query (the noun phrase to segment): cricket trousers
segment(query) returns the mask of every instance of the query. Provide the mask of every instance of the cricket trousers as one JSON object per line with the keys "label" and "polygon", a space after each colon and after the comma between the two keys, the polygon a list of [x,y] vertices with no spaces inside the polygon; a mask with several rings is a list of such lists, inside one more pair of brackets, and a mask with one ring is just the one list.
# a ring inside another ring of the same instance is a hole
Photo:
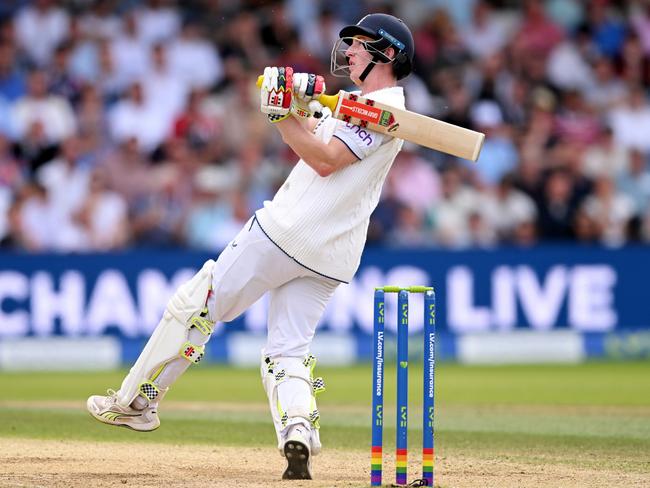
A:
{"label": "cricket trousers", "polygon": [[340,282],[320,275],[304,267],[291,258],[267,237],[254,216],[252,217],[239,233],[221,253],[213,269],[212,296],[208,303],[210,317],[216,321],[230,321],[236,318],[268,291],[269,295],[268,330],[266,346],[262,352],[264,356],[277,357],[301,357],[307,355],[319,321],[329,300]]}

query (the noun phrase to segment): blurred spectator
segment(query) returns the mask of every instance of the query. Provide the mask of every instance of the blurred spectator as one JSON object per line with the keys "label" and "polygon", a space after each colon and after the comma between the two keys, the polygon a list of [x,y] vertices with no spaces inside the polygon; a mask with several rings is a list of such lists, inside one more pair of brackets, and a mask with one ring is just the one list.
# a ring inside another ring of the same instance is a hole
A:
{"label": "blurred spectator", "polygon": [[114,188],[127,202],[131,209],[136,201],[141,199],[154,188],[149,172],[150,168],[150,164],[147,158],[145,158],[139,148],[137,139],[132,137],[127,139],[105,156],[98,164],[105,169],[108,182],[110,188]]}
{"label": "blurred spectator", "polygon": [[467,163],[471,169],[478,178],[479,184],[489,187],[496,185],[507,173],[513,171],[518,161],[518,155],[507,126],[504,125],[500,108],[494,101],[483,100],[474,105],[471,114],[473,125],[476,129],[486,134],[480,158],[480,165],[472,162]]}
{"label": "blurred spectator", "polygon": [[620,246],[626,241],[628,225],[634,214],[634,204],[630,197],[616,190],[613,180],[608,176],[601,176],[596,180],[594,193],[588,196],[584,202],[584,212],[595,223],[601,242],[610,246]]}
{"label": "blurred spectator", "polygon": [[65,68],[71,78],[78,80],[81,83],[95,83],[98,81],[100,69],[99,54],[99,47],[96,38],[96,34],[86,34],[82,29],[82,19],[79,15],[71,17],[69,34],[67,45],[69,51]]}
{"label": "blurred spectator", "polygon": [[563,27],[563,29],[569,33],[573,33],[584,20],[585,14],[582,0],[547,0],[545,3],[545,9],[549,17],[557,24]]}
{"label": "blurred spectator", "polygon": [[631,151],[628,165],[615,175],[610,175],[611,177],[618,176],[618,187],[621,193],[628,196],[633,202],[634,213],[637,217],[641,217],[650,207],[650,169],[648,166],[648,156],[636,150]]}
{"label": "blurred spectator", "polygon": [[37,122],[42,125],[43,132],[49,143],[55,144],[74,134],[76,127],[76,121],[70,103],[63,97],[48,93],[46,71],[34,70],[28,76],[28,91],[26,95],[18,99],[13,106],[12,117],[14,124],[14,133],[17,138],[22,138],[29,132],[31,127]]}
{"label": "blurred spectator", "polygon": [[9,225],[9,214],[15,191],[18,190],[23,183],[26,175],[20,162],[14,157],[9,140],[0,134],[0,242],[6,239],[10,230]]}
{"label": "blurred spectator", "polygon": [[281,55],[284,50],[289,48],[291,42],[295,42],[294,39],[298,37],[297,32],[290,23],[286,10],[286,6],[280,3],[271,4],[263,10],[261,18],[260,33],[261,40],[268,51],[271,57],[277,57]]}
{"label": "blurred spectator", "polygon": [[174,8],[172,0],[146,0],[143,6],[135,10],[134,15],[140,40],[146,45],[158,44],[169,40],[175,37],[180,29],[181,21],[178,10]]}
{"label": "blurred spectator", "polygon": [[30,62],[41,67],[48,65],[52,54],[56,48],[67,36],[69,17],[67,12],[52,0],[35,0],[33,4],[29,4],[19,11],[15,19],[15,33],[18,46],[27,56]]}
{"label": "blurred spectator", "polygon": [[558,139],[563,141],[576,142],[584,145],[588,145],[594,142],[599,136],[601,129],[600,120],[592,107],[587,104],[582,94],[579,91],[571,90],[562,94],[562,102],[555,119],[555,131]]}
{"label": "blurred spectator", "polygon": [[80,29],[85,37],[93,39],[111,39],[119,36],[122,28],[122,22],[117,14],[115,9],[116,5],[115,0],[98,0],[91,3],[90,8],[83,13],[80,19]]}
{"label": "blurred spectator", "polygon": [[192,204],[185,220],[184,233],[185,240],[190,247],[209,250],[220,249],[226,246],[250,216],[242,194],[229,189],[225,183],[229,179],[213,178],[199,178],[192,197]]}
{"label": "blurred spectator", "polygon": [[12,108],[9,102],[0,95],[0,137],[7,137],[13,139],[14,137],[14,129],[12,124],[11,111]]}
{"label": "blurred spectator", "polygon": [[530,85],[522,78],[515,78],[505,73],[505,79],[495,88],[493,96],[499,103],[503,111],[504,121],[514,126],[524,126],[528,120],[530,108]]}
{"label": "blurred spectator", "polygon": [[417,247],[430,246],[432,243],[424,228],[424,217],[423,213],[410,206],[407,203],[399,206],[395,224],[392,228],[386,240],[390,245],[402,247]]}
{"label": "blurred spectator", "polygon": [[212,44],[205,40],[199,24],[187,21],[183,26],[180,35],[170,42],[168,54],[171,71],[186,82],[193,88],[203,88],[210,89],[223,78],[223,67],[219,54]]}
{"label": "blurred spectator", "polygon": [[[481,222],[479,211],[480,205],[478,193],[463,182],[460,169],[456,166],[450,166],[441,173],[442,191],[441,198],[428,209],[428,217],[432,225],[435,242],[445,246],[457,248],[470,246],[475,240],[474,232]],[[469,225],[472,215],[475,221],[473,228]]]}
{"label": "blurred spectator", "polygon": [[471,57],[470,53],[464,43],[457,26],[446,16],[441,12],[436,13],[440,19],[438,27],[439,28],[438,35],[438,51],[436,57],[436,64],[439,68],[442,67],[452,70],[457,76],[461,76],[466,63],[470,61]]}
{"label": "blurred spectator", "polygon": [[626,28],[614,3],[608,0],[594,0],[587,3],[587,22],[593,34],[594,40],[601,53],[609,57],[617,55],[620,51],[626,35]]}
{"label": "blurred spectator", "polygon": [[615,140],[623,146],[627,148],[638,149],[645,152],[650,151],[650,120],[650,105],[646,98],[643,88],[639,86],[634,86],[629,89],[629,93],[625,104],[610,111],[610,122],[614,135]]}
{"label": "blurred spectator", "polygon": [[632,3],[631,7],[630,18],[631,24],[636,34],[639,38],[646,56],[650,56],[650,4],[643,1]]}
{"label": "blurred spectator", "polygon": [[109,53],[113,76],[119,80],[122,87],[127,86],[144,75],[150,66],[149,47],[142,42],[138,35],[137,26],[134,13],[130,12],[125,16],[122,32],[117,36],[112,37],[109,42]]}
{"label": "blurred spectator", "polygon": [[113,106],[108,115],[108,122],[110,134],[114,141],[120,144],[132,138],[136,139],[139,148],[146,153],[152,153],[163,141],[171,129],[171,121],[165,108],[146,103],[143,92],[142,86],[138,81],[131,85],[125,97]]}
{"label": "blurred spectator", "polygon": [[574,193],[573,181],[567,169],[553,169],[545,179],[541,196],[538,202],[539,224],[540,237],[547,240],[570,240],[573,236],[573,223],[578,207],[578,203]]}
{"label": "blurred spectator", "polygon": [[55,249],[58,232],[58,220],[54,217],[46,189],[41,185],[32,182],[21,187],[12,206],[9,211],[9,221],[11,236],[10,246],[24,249],[31,252],[41,252]]}
{"label": "blurred spectator", "polygon": [[588,102],[599,112],[607,111],[622,103],[626,97],[627,91],[625,84],[622,80],[615,75],[613,63],[609,58],[604,57],[600,57],[595,61],[594,70],[594,78],[593,82],[585,91],[585,96]]}
{"label": "blurred spectator", "polygon": [[466,27],[470,24],[472,17],[472,13],[478,0],[423,0],[415,3],[420,3],[428,10],[424,10],[421,12],[425,15],[427,11],[444,10],[458,28],[462,29]]}
{"label": "blurred spectator", "polygon": [[13,102],[25,95],[26,91],[26,79],[17,62],[15,49],[13,45],[6,41],[0,42],[0,96],[9,102]]}
{"label": "blurred spectator", "polygon": [[78,208],[87,195],[90,177],[90,167],[84,163],[79,139],[75,137],[71,137],[62,142],[59,156],[43,165],[36,174],[37,181],[45,188],[48,194],[49,201],[61,219],[68,219]]}
{"label": "blurred spectator", "polygon": [[401,202],[418,213],[422,213],[433,203],[439,200],[441,189],[440,177],[430,162],[418,156],[416,149],[413,144],[405,143],[394,164],[388,176],[386,184],[391,187],[391,193]]}
{"label": "blurred spectator", "polygon": [[[251,213],[262,206],[266,200],[271,200],[288,175],[290,169],[275,160],[265,156],[262,145],[252,142],[241,147],[236,157],[226,163],[227,168],[219,169],[219,175],[222,180],[232,179],[231,189],[236,184],[240,192],[246,196],[242,199]],[[214,171],[215,167],[213,164],[210,168]],[[223,177],[228,172],[229,176]]]}
{"label": "blurred spectator", "polygon": [[292,66],[296,72],[301,72],[312,73],[319,72],[321,66],[316,58],[309,52],[305,49],[299,41],[298,35],[296,31],[292,30],[287,36],[287,43],[285,49],[278,57],[278,64],[281,66]]}
{"label": "blurred spectator", "polygon": [[84,163],[79,138],[71,137],[62,142],[59,156],[43,165],[36,174],[37,182],[46,190],[49,217],[56,228],[56,237],[47,244],[57,250],[66,251],[77,251],[86,248],[84,239],[81,230],[72,217],[80,208],[88,193],[91,168]]}
{"label": "blurred spectator", "polygon": [[[254,13],[247,10],[243,10],[234,14],[234,16],[231,20],[221,32],[221,36],[218,40],[224,60],[224,66],[225,76],[230,75],[227,71],[229,62],[238,67],[245,69],[261,69],[269,64],[269,59],[265,47],[263,46],[260,34],[260,23],[258,18]],[[328,47],[328,59],[332,47]]]}
{"label": "blurred spectator", "polygon": [[128,83],[124,76],[117,69],[109,41],[100,41],[98,44],[98,68],[97,79],[95,82],[101,93],[103,98],[110,104],[118,100],[122,93],[128,88]]}
{"label": "blurred spectator", "polygon": [[69,69],[71,48],[71,44],[67,43],[63,43],[56,49],[52,59],[52,63],[47,72],[48,76],[48,92],[54,95],[60,96],[66,99],[73,105],[78,101],[80,86],[80,81],[71,75]]}
{"label": "blurred spectator", "polygon": [[466,244],[463,244],[468,247],[475,247],[488,248],[494,246],[497,241],[496,229],[489,224],[491,224],[486,218],[483,210],[479,211],[478,209],[469,214],[468,219],[468,239]]}
{"label": "blurred spectator", "polygon": [[476,58],[482,59],[495,54],[501,50],[508,41],[510,34],[506,25],[496,17],[490,4],[487,0],[479,0],[474,7],[471,23],[461,30],[461,36],[465,45],[470,53]]}
{"label": "blurred spectator", "polygon": [[152,47],[151,54],[151,69],[147,71],[141,80],[146,102],[154,110],[167,119],[166,124],[171,127],[172,122],[179,113],[181,113],[186,104],[189,87],[186,80],[171,70],[169,64],[165,47],[161,44],[157,44]]}
{"label": "blurred spectator", "polygon": [[109,251],[123,248],[130,238],[130,229],[128,217],[128,207],[126,201],[117,193],[110,189],[109,182],[105,169],[100,167],[94,169],[91,175],[87,194],[73,217],[83,233],[82,239],[85,244],[84,250]]}
{"label": "blurred spectator", "polygon": [[528,235],[533,227],[537,217],[537,212],[534,200],[514,187],[514,174],[505,174],[494,190],[486,195],[482,204],[489,226],[494,229],[498,237],[502,242],[528,244],[530,239],[534,239],[534,235]]}
{"label": "blurred spectator", "polygon": [[638,36],[631,34],[625,38],[624,43],[620,52],[615,59],[615,64],[618,75],[627,83],[631,85],[650,85],[650,57],[646,56]]}
{"label": "blurred spectator", "polygon": [[108,131],[104,103],[95,85],[90,84],[82,87],[80,94],[80,98],[75,111],[79,127],[79,135],[90,148],[100,149],[108,135]]}
{"label": "blurred spectator", "polygon": [[583,207],[582,207],[577,210],[574,220],[573,231],[576,241],[581,244],[595,244],[599,242],[600,236],[600,230],[597,224],[590,216]]}
{"label": "blurred spectator", "polygon": [[[392,193],[390,185],[384,187],[382,193],[380,201],[374,212],[372,213],[369,225],[367,238],[368,244],[381,244],[387,242],[389,236],[394,234],[394,231],[397,226],[400,213],[404,204],[397,199]],[[426,219],[431,220],[428,214]]]}
{"label": "blurred spectator", "polygon": [[546,16],[542,2],[538,0],[525,0],[524,5],[524,13],[521,25],[513,40],[513,52],[518,59],[525,59],[531,57],[545,59],[559,42],[563,39],[564,35],[559,26],[553,22]]}
{"label": "blurred spectator", "polygon": [[[309,53],[317,57],[320,62],[325,65],[329,64],[331,48],[338,39],[338,35],[340,31],[345,24],[336,16],[334,11],[327,5],[323,5],[319,16],[316,21],[306,24],[299,24],[296,26],[299,30],[301,43]],[[294,3],[304,3],[302,0]]]}
{"label": "blurred spectator", "polygon": [[412,74],[400,82],[403,87],[406,98],[406,107],[407,109],[424,115],[431,116],[436,112],[434,100],[425,83],[416,75]]}
{"label": "blurred spectator", "polygon": [[566,171],[571,180],[572,190],[572,196],[576,203],[580,204],[585,197],[593,191],[593,182],[585,173],[583,165],[586,146],[580,142],[561,140],[548,151],[549,167],[551,171],[558,168]]}
{"label": "blurred spectator", "polygon": [[171,139],[166,144],[164,149],[167,159],[147,172],[151,182],[150,192],[140,192],[133,205],[132,225],[133,237],[137,243],[149,246],[159,246],[164,247],[176,245],[181,243],[184,220],[188,211],[192,197],[195,175],[199,165],[194,154],[183,139]]}
{"label": "blurred spectator", "polygon": [[194,149],[198,150],[218,141],[222,130],[221,121],[215,114],[211,113],[206,93],[198,88],[189,93],[185,110],[174,120],[173,135],[187,140]]}
{"label": "blurred spectator", "polygon": [[58,145],[51,142],[45,133],[43,122],[36,120],[29,126],[26,134],[14,144],[13,150],[18,157],[25,162],[27,172],[30,177],[45,163],[55,157],[58,152]]}
{"label": "blurred spectator", "polygon": [[590,64],[596,55],[589,30],[585,27],[576,31],[573,37],[568,38],[554,47],[549,56],[547,67],[548,79],[555,87],[564,90],[578,90],[583,92],[594,85],[594,75]]}
{"label": "blurred spectator", "polygon": [[627,170],[629,158],[629,151],[615,140],[611,128],[605,127],[600,133],[597,139],[585,149],[583,164],[583,170],[585,175],[591,178],[603,175],[607,175],[614,177]]}

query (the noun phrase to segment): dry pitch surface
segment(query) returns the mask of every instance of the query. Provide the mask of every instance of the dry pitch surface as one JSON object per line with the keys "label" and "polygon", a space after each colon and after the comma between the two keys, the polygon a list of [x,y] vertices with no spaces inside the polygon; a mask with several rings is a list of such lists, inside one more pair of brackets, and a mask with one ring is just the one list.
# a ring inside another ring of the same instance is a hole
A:
{"label": "dry pitch surface", "polygon": [[[326,450],[315,459],[314,473],[316,480],[308,482],[281,481],[279,478],[284,466],[283,458],[265,448],[220,447],[156,444],[29,440],[4,438],[0,440],[0,487],[105,487],[126,486],[149,487],[234,487],[249,486],[330,488],[368,486],[368,456],[360,451]],[[460,488],[492,487],[496,488],[547,487],[569,488],[610,487],[650,487],[650,475],[625,473],[614,470],[577,469],[571,466],[518,464],[505,460],[492,460],[438,456],[436,486]],[[387,458],[385,469],[386,483],[393,481],[393,465]],[[411,477],[418,472],[417,462],[413,458],[409,470]]]}

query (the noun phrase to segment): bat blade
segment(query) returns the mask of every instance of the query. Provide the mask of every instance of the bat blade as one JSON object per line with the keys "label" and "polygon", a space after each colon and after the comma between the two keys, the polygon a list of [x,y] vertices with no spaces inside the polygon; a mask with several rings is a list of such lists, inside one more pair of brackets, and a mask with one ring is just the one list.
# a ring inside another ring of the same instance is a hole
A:
{"label": "bat blade", "polygon": [[[459,157],[473,161],[478,159],[485,137],[482,133],[451,124],[406,110],[397,108],[341,90],[337,95],[320,95],[318,101],[323,105],[329,107],[335,118],[426,147]],[[263,76],[259,76],[257,82],[258,87],[262,86]]]}
{"label": "bat blade", "polygon": [[339,91],[338,104],[333,112],[333,116],[344,121],[399,138],[458,157],[474,161],[478,159],[484,140],[484,134],[406,110],[397,108],[343,91]]}

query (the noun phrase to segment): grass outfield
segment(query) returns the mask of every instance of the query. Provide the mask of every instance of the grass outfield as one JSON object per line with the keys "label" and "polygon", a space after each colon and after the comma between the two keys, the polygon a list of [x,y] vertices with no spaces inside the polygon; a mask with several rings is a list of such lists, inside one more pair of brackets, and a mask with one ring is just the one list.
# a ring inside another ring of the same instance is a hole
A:
{"label": "grass outfield", "polygon": [[[436,457],[441,458],[463,455],[481,459],[505,459],[524,464],[548,463],[643,474],[650,473],[650,362],[623,362],[619,363],[589,363],[581,365],[469,367],[445,363],[436,366]],[[161,409],[162,429],[144,436],[124,429],[111,429],[92,420],[84,408],[86,396],[119,386],[125,371],[92,373],[0,373],[0,444],[3,438],[59,439],[89,441],[173,443],[177,445],[205,444],[223,446],[256,446],[272,449],[276,442],[258,370],[200,366],[189,371],[169,393]],[[319,396],[323,442],[326,447],[368,452],[370,440],[371,364],[347,368],[317,367],[316,373],[325,377],[327,391]],[[421,368],[416,365],[410,367],[410,446],[415,457],[419,457],[422,385]],[[395,425],[395,370],[387,367],[386,373],[384,450],[389,454],[394,447]]]}

